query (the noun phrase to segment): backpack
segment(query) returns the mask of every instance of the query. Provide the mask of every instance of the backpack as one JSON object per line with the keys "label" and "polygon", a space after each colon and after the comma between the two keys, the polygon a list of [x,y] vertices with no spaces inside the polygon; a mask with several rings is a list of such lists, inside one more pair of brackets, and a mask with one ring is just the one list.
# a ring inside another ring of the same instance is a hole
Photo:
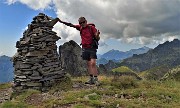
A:
{"label": "backpack", "polygon": [[[95,24],[88,24],[88,27],[90,32],[93,37],[92,38],[91,48],[93,48],[98,49],[98,45],[99,45],[98,41],[101,39],[99,37],[98,39],[94,36],[91,26],[94,26],[95,28]],[[81,35],[82,26],[80,29],[80,33]]]}

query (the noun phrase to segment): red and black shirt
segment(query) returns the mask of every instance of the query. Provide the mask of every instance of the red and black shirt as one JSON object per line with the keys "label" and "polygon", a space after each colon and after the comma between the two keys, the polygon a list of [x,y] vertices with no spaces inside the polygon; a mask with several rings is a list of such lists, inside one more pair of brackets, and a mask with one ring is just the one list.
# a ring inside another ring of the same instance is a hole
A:
{"label": "red and black shirt", "polygon": [[[95,28],[96,27],[89,24],[88,23],[86,27],[84,27],[84,28],[79,25],[74,25],[76,29],[80,31],[81,39],[82,48],[91,48],[92,40],[94,39],[92,39],[94,34],[97,32],[97,29]],[[90,31],[89,27],[90,25],[91,29]]]}

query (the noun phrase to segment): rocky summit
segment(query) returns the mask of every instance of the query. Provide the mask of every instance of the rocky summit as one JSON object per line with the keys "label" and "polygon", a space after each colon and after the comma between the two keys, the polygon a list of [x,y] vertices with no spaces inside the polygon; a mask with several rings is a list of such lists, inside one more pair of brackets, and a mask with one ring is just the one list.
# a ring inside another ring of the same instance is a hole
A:
{"label": "rocky summit", "polygon": [[79,76],[87,74],[87,68],[86,61],[82,60],[81,55],[82,51],[81,53],[81,48],[75,41],[71,40],[72,41],[67,42],[60,46],[59,47],[59,51],[60,59],[62,66],[63,69],[71,75],[74,76]]}
{"label": "rocky summit", "polygon": [[34,17],[32,22],[28,25],[28,29],[24,31],[23,36],[16,44],[17,52],[13,57],[14,74],[15,74],[14,80],[15,86],[14,85],[14,90],[18,90],[17,91],[30,88],[35,89],[42,90],[47,90],[55,82],[61,78],[65,75],[65,73],[61,67],[60,61],[59,60],[59,56],[57,52],[57,50],[56,41],[60,39],[61,38],[56,35],[56,32],[52,31],[53,26],[57,23],[58,19],[53,19],[42,13],[39,13],[38,15]]}

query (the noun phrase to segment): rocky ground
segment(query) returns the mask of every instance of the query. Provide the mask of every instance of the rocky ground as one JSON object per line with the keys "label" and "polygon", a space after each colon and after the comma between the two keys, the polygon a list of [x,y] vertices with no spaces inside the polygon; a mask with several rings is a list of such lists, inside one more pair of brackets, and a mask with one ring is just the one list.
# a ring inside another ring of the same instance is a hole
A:
{"label": "rocky ground", "polygon": [[[48,92],[40,94],[36,94],[29,96],[26,100],[26,102],[33,105],[37,105],[37,106],[42,104],[42,102],[47,100],[51,98],[57,100],[61,100],[63,98],[62,95],[63,91],[57,91],[53,93],[54,94]],[[74,82],[72,86],[72,91],[84,90],[97,89],[98,89],[98,87],[94,85],[89,85],[85,84],[82,82]],[[61,106],[58,106],[54,105],[54,108],[71,108],[71,105],[70,104],[66,104],[60,107]]]}
{"label": "rocky ground", "polygon": [[0,92],[0,103],[2,103],[8,100],[10,100],[10,99],[12,92],[12,88],[8,88],[4,89],[1,89]]}
{"label": "rocky ground", "polygon": [[[44,93],[37,94],[33,94],[29,96],[25,99],[25,103],[28,103],[29,105],[38,106],[42,106],[44,101],[48,100],[49,99],[53,99],[58,100],[62,99],[62,91],[56,91],[58,92],[54,92],[53,94],[48,92]],[[11,96],[13,92],[13,91],[12,87],[8,87],[10,88],[0,89],[0,104],[1,104],[7,101],[11,100]],[[82,82],[74,82],[72,86],[73,91],[81,90],[84,89],[88,89],[97,88],[97,86],[93,85],[87,85]],[[66,104],[62,106],[59,106],[57,105],[55,103],[53,108],[70,108],[73,106],[70,104]]]}
{"label": "rocky ground", "polygon": [[[38,91],[33,91],[31,90],[16,96],[15,95],[11,96],[12,92],[12,88],[10,87],[2,89],[0,86],[0,108],[26,108],[24,107],[31,108],[138,108],[142,107],[153,108],[172,108],[172,107],[176,108],[180,105],[179,101],[180,93],[179,91],[180,83],[175,81],[160,82],[156,81],[142,81],[129,79],[129,77],[124,79],[121,76],[121,79],[116,81],[112,80],[108,77],[100,77],[101,84],[100,86],[90,85],[85,85],[84,83],[87,79],[80,78],[78,79],[72,80],[72,84],[61,82],[60,87],[56,88],[58,85],[51,89],[50,91],[42,93]],[[61,90],[61,87],[69,86],[70,84],[71,89],[65,89]]]}

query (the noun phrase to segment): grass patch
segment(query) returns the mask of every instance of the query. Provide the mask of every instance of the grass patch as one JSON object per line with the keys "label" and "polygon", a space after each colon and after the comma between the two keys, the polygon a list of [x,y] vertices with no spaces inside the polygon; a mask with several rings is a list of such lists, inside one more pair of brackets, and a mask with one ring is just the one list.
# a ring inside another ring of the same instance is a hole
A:
{"label": "grass patch", "polygon": [[31,95],[34,94],[40,93],[40,92],[36,90],[29,89],[21,93],[13,93],[12,96],[13,99],[11,101],[7,101],[0,106],[0,108],[35,108],[35,106],[29,105],[27,105],[29,104],[25,102],[26,98]]}
{"label": "grass patch", "polygon": [[123,73],[128,72],[132,72],[134,71],[129,68],[125,66],[120,66],[122,67],[119,67],[111,70],[114,72],[119,72]]}
{"label": "grass patch", "polygon": [[49,92],[52,93],[59,91],[67,91],[71,89],[72,88],[72,84],[73,84],[71,79],[70,76],[64,76],[66,77],[62,78],[57,82],[55,82],[57,83],[53,85]]}
{"label": "grass patch", "polygon": [[112,79],[112,81],[111,85],[118,89],[122,89],[135,88],[138,86],[137,81],[134,77],[130,76],[121,76],[118,78]]}
{"label": "grass patch", "polygon": [[9,101],[7,102],[6,102],[1,105],[0,106],[2,108],[34,108],[32,107],[31,107],[28,105],[24,103],[16,102]]}
{"label": "grass patch", "polygon": [[27,89],[27,90],[21,93],[13,93],[12,96],[13,94],[12,98],[13,98],[20,102],[24,102],[25,99],[29,96],[33,94],[37,94],[41,92],[40,91],[31,89]]}
{"label": "grass patch", "polygon": [[88,96],[89,100],[98,100],[102,97],[99,95],[90,95]]}
{"label": "grass patch", "polygon": [[10,83],[2,83],[4,84],[0,84],[0,90],[8,88],[9,88],[13,85]]}
{"label": "grass patch", "polygon": [[[134,77],[122,76],[117,79],[115,79],[112,77],[103,76],[99,76],[99,79],[102,84],[98,87],[94,86],[88,86],[82,85],[82,89],[80,88],[72,88],[72,83],[75,82],[82,82],[82,83],[88,79],[88,77],[83,77],[73,78],[71,81],[71,77],[65,79],[67,80],[64,82],[59,83],[58,87],[54,86],[50,92],[48,92],[50,96],[53,95],[52,97],[46,99],[45,101],[42,101],[42,106],[39,106],[39,108],[52,108],[61,107],[84,108],[101,108],[99,107],[108,108],[114,108],[118,107],[127,108],[178,108],[180,105],[180,82],[173,80],[158,81],[152,80],[136,80]],[[14,95],[13,100],[3,103],[0,107],[1,108],[36,108],[36,106],[30,105],[24,100],[26,100],[28,96],[32,96],[32,94],[42,94],[35,90],[28,90],[28,91],[21,93],[17,95]],[[57,98],[53,97],[57,92]],[[69,86],[70,87],[65,88],[63,87],[65,86]]]}
{"label": "grass patch", "polygon": [[[81,104],[76,104],[72,107],[75,108],[86,108],[88,107],[84,104],[80,103]],[[90,108],[90,107],[89,106],[89,108]]]}

